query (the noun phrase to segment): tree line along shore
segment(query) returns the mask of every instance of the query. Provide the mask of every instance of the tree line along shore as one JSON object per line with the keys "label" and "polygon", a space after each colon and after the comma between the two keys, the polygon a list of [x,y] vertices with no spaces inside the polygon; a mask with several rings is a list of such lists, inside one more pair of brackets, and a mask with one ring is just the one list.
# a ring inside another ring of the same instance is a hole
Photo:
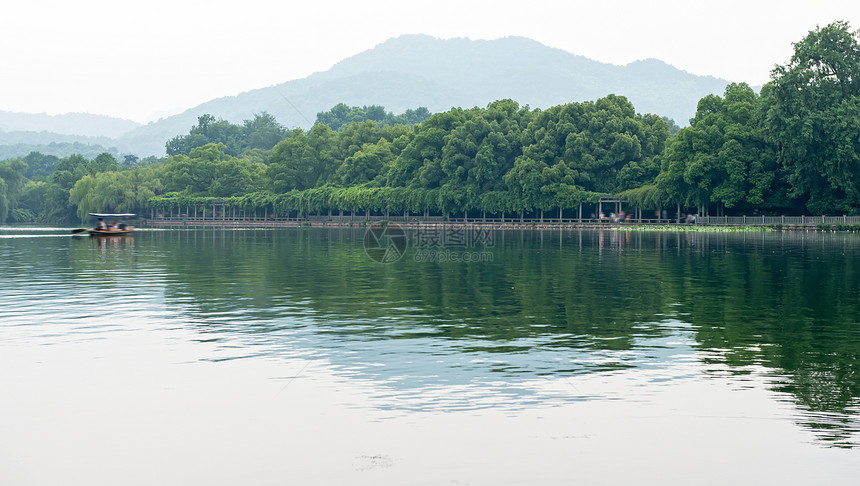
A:
{"label": "tree line along shore", "polygon": [[349,107],[341,104],[319,115],[311,130],[288,130],[265,112],[237,125],[204,114],[189,132],[166,142],[167,157],[140,159],[129,154],[120,160],[107,152],[90,159],[77,155],[61,158],[34,153],[23,158],[0,161],[0,222],[74,222],[93,212],[189,212],[218,203],[235,210],[295,218],[334,213],[412,214],[446,218],[582,217],[583,205],[594,208],[604,197],[626,201],[626,210],[637,215],[691,213],[701,216],[859,214],[860,205],[860,34],[841,20],[814,30],[794,45],[793,58],[773,70],[771,80],[757,92],[745,83],[729,84],[722,96],[710,95],[701,99],[689,127],[681,128],[659,115],[637,113],[625,96],[611,95],[592,101],[534,109],[511,100],[498,100],[482,108],[457,108],[431,115],[425,108],[394,115],[377,106]]}

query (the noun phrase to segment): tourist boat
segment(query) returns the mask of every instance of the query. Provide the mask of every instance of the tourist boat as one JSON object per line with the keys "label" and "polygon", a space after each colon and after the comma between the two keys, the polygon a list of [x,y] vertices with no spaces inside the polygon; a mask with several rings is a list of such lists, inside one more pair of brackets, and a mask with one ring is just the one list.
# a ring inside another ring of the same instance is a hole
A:
{"label": "tourist boat", "polygon": [[113,236],[128,235],[134,231],[134,226],[129,225],[122,221],[123,219],[134,218],[138,215],[131,213],[120,213],[116,214],[110,213],[88,213],[89,216],[98,218],[100,221],[104,221],[103,228],[101,225],[85,230],[92,236]]}

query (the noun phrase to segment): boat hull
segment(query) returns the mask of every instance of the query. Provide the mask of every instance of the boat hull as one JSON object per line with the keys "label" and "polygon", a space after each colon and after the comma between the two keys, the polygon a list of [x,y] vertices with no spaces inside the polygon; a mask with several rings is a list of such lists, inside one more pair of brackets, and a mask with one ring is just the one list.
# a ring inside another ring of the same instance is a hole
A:
{"label": "boat hull", "polygon": [[119,236],[131,234],[135,229],[132,227],[127,227],[124,229],[105,229],[107,230],[91,229],[87,230],[90,236],[96,236],[100,237],[107,236]]}

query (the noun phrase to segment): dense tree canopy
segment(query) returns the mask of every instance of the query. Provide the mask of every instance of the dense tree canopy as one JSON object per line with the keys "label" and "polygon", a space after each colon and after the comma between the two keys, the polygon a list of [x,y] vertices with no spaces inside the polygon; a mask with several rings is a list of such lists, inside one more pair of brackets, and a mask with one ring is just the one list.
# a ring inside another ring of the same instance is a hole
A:
{"label": "dense tree canopy", "polygon": [[339,131],[344,129],[354,123],[369,121],[375,122],[378,126],[389,125],[406,125],[411,126],[422,122],[429,118],[430,113],[426,107],[420,107],[414,110],[410,109],[399,115],[395,115],[391,112],[386,112],[383,106],[375,105],[358,107],[354,106],[350,107],[343,103],[340,103],[327,112],[321,112],[317,114],[316,122],[328,125],[332,130]]}
{"label": "dense tree canopy", "polygon": [[31,180],[45,180],[54,170],[60,158],[52,155],[45,155],[39,152],[31,152],[21,160],[28,166],[24,176]]}
{"label": "dense tree canopy", "polygon": [[785,180],[777,163],[775,147],[766,140],[763,126],[764,102],[747,84],[729,84],[723,97],[708,95],[700,101],[696,115],[688,128],[682,130],[669,142],[663,155],[661,171],[656,179],[657,185],[667,194],[668,199],[692,206],[700,207],[718,204],[726,208],[740,208],[748,210],[755,208],[786,206],[785,188],[780,184]]}
{"label": "dense tree canopy", "polygon": [[260,164],[241,158],[237,158],[225,153],[225,145],[212,143],[191,149],[189,156],[179,155],[169,157],[161,168],[161,177],[165,182],[166,191],[211,196],[231,196],[253,191],[259,186],[264,167]]}
{"label": "dense tree canopy", "polygon": [[133,212],[146,207],[150,199],[162,192],[162,184],[154,167],[136,167],[129,170],[101,172],[85,176],[76,182],[70,191],[69,201],[77,208],[77,214],[82,221],[86,220],[87,214],[91,212]]}
{"label": "dense tree canopy", "polygon": [[206,114],[199,117],[197,126],[192,127],[188,135],[177,136],[166,143],[166,151],[168,155],[189,155],[192,149],[211,143],[219,143],[224,145],[224,150],[228,155],[236,156],[249,149],[258,149],[269,150],[286,136],[286,129],[278,123],[272,115],[265,112],[261,114],[255,114],[253,120],[245,120],[242,126],[236,125],[224,120],[216,120],[212,115]]}
{"label": "dense tree canopy", "polygon": [[846,22],[836,22],[821,28],[817,28],[794,46],[795,52],[788,64],[779,66],[773,71],[773,98],[768,115],[768,128],[771,136],[777,145],[778,157],[787,170],[792,197],[801,200],[810,211],[818,213],[832,211],[848,212],[860,205],[860,49],[857,31],[851,31]]}
{"label": "dense tree canopy", "polygon": [[27,165],[19,159],[11,159],[11,160],[0,162],[0,222],[5,221],[11,211],[17,207],[17,199],[24,186],[25,177],[24,176],[27,169]]}

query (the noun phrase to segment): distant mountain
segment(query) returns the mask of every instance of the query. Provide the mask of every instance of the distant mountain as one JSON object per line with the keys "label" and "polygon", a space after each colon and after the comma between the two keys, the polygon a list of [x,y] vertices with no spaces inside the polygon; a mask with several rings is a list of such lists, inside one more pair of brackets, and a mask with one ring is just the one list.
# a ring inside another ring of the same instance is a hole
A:
{"label": "distant mountain", "polygon": [[442,40],[423,35],[405,35],[387,41],[371,49],[341,61],[328,70],[301,79],[212,100],[178,114],[133,129],[117,136],[113,144],[122,152],[144,156],[165,154],[165,141],[178,135],[186,134],[200,115],[208,113],[235,123],[252,118],[255,113],[269,112],[287,127],[310,128],[318,112],[326,111],[341,102],[351,106],[380,105],[395,113],[423,106],[435,113],[454,107],[484,106],[497,99],[510,98],[523,105],[540,108],[576,101],[593,100],[612,93],[627,96],[639,112],[654,113],[674,119],[678,125],[686,126],[701,98],[709,94],[721,94],[728,82],[714,77],[693,75],[655,59],[638,61],[622,66],[598,62],[521,37],[511,37],[490,41],[459,38]]}
{"label": "distant mountain", "polygon": [[20,143],[16,144],[0,145],[0,160],[4,160],[14,158],[23,158],[33,152],[38,152],[44,155],[52,155],[61,158],[67,157],[73,154],[81,155],[89,159],[93,159],[100,154],[105,152],[110,153],[119,159],[121,155],[115,147],[107,147],[97,144],[91,144],[79,142],[51,142],[44,144],[28,144]]}
{"label": "distant mountain", "polygon": [[547,46],[526,38],[512,37],[488,41],[459,38],[442,40],[423,35],[403,35],[340,62],[327,71],[314,74],[305,78],[210,101],[181,113],[138,128],[118,138],[115,144],[122,150],[142,155],[163,154],[165,140],[187,132],[201,114],[208,113],[235,123],[252,118],[255,113],[267,111],[288,127],[310,128],[318,112],[325,111],[340,102],[355,106],[375,104],[397,113],[424,105],[433,112],[445,111],[453,107],[483,106],[497,99],[509,98],[534,108],[543,108],[567,102],[593,100],[611,93],[627,96],[639,112],[654,113],[672,118],[683,127],[694,114],[698,101],[707,94],[721,94],[728,83],[724,80],[694,75],[677,69],[659,60],[649,59],[622,66],[603,63]]}
{"label": "distant mountain", "polygon": [[0,160],[12,158],[22,158],[34,151],[47,155],[53,155],[61,158],[74,154],[79,154],[87,156],[93,154],[97,155],[103,152],[109,152],[115,155],[119,155],[118,151],[114,146],[114,139],[107,137],[95,137],[61,134],[43,131],[39,132],[15,131],[8,132],[0,130]]}
{"label": "distant mountain", "polygon": [[80,136],[116,138],[140,126],[138,122],[113,117],[83,113],[71,113],[59,115],[54,115],[10,112],[0,110],[0,130],[7,132],[47,132],[65,135],[76,135]]}
{"label": "distant mountain", "polygon": [[[309,129],[315,121],[317,113],[325,111],[342,102],[352,106],[383,105],[388,112],[401,113],[407,109],[426,105],[433,112],[446,110],[454,106],[476,106],[474,102],[468,104],[468,98],[453,88],[439,84],[425,78],[396,72],[380,73],[361,73],[325,81],[315,78],[316,74],[306,78],[271,87],[251,91],[235,96],[215,99],[181,113],[138,128],[115,140],[116,144],[123,152],[135,153],[140,156],[155,155],[165,155],[165,141],[178,135],[187,134],[190,128],[195,125],[199,116],[209,114],[238,124],[264,111],[274,115],[278,121],[289,128],[298,127]],[[431,109],[428,103],[422,101],[433,97],[451,101],[450,105],[434,102]]]}
{"label": "distant mountain", "polygon": [[91,136],[73,135],[42,131],[38,132],[32,131],[5,131],[0,128],[0,145],[23,144],[46,144],[54,142],[61,143],[70,143],[77,142],[87,144],[94,144],[109,145],[113,143],[113,138],[105,136]]}

